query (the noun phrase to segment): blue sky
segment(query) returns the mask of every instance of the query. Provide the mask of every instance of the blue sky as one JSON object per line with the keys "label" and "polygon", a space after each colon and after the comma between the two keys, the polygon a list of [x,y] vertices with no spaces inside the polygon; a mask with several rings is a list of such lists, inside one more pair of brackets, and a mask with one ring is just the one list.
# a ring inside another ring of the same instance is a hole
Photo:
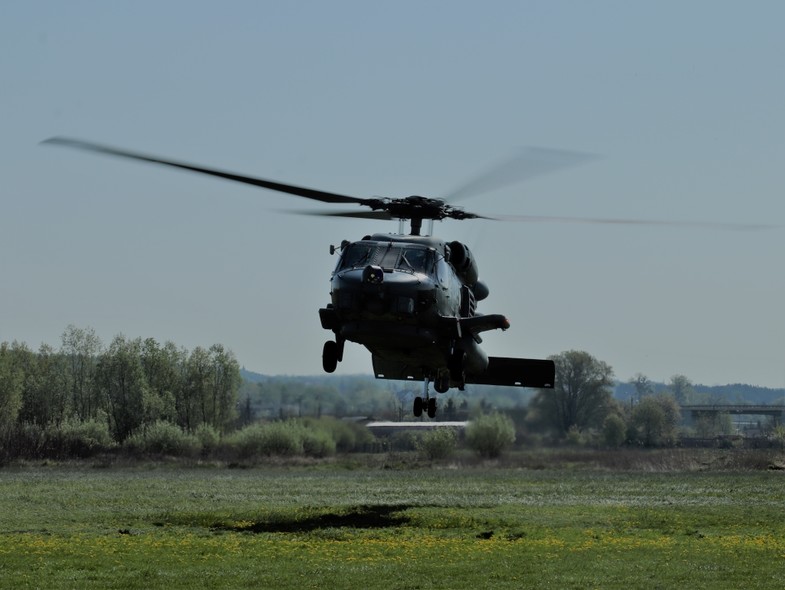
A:
{"label": "blue sky", "polygon": [[[308,201],[148,165],[38,145],[52,135],[66,135],[359,197],[444,194],[525,145],[574,150],[599,156],[593,162],[460,202],[478,213],[785,224],[785,77],[783,73],[785,4],[778,2],[663,1],[421,2],[338,2],[3,2],[0,12],[0,339],[57,345],[67,324],[93,328],[107,345],[116,334],[171,340],[188,348],[224,343],[248,369],[270,374],[319,374],[324,339],[317,312],[329,299],[330,244],[397,227],[385,223],[291,215],[287,211],[313,209]],[[659,381],[678,373],[707,384],[738,382],[785,387],[785,282],[781,262],[785,231],[729,231],[657,226],[616,226],[476,221],[437,224],[435,234],[469,243],[492,292],[479,311],[508,315],[513,328],[484,338],[490,354],[539,358],[571,349],[585,350],[610,364],[622,381],[639,372]],[[370,373],[369,353],[351,345],[340,373]]]}

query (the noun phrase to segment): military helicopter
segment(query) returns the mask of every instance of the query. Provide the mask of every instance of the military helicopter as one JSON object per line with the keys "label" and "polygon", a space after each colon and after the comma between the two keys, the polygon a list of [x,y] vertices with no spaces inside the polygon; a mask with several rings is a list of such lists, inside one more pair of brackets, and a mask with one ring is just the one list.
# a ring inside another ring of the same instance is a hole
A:
{"label": "military helicopter", "polygon": [[[398,220],[400,225],[398,234],[375,234],[330,247],[330,253],[340,255],[331,278],[330,302],[318,311],[322,327],[334,334],[323,346],[322,362],[324,371],[332,374],[342,360],[346,341],[362,344],[370,351],[375,378],[423,381],[423,395],[414,398],[413,412],[418,418],[424,412],[433,419],[437,412],[436,396],[429,393],[431,382],[436,393],[445,393],[451,388],[464,389],[467,384],[547,388],[554,388],[555,368],[552,360],[488,356],[480,347],[483,331],[508,329],[511,325],[504,315],[478,313],[477,304],[489,296],[489,287],[479,279],[479,267],[469,248],[461,242],[441,240],[423,231],[423,221],[457,220],[510,218],[527,221],[571,221],[595,223],[632,223],[671,224],[675,222],[650,222],[630,220],[527,217],[490,217],[468,212],[441,199],[416,196],[397,198],[359,198],[222,171],[71,138],[53,137],[43,142],[187,170],[326,203],[360,205],[367,210],[317,212],[312,214],[365,219]],[[452,199],[483,191],[590,159],[586,154],[541,149],[537,165],[521,168],[521,159],[517,157],[490,170],[452,193]],[[410,225],[408,235],[403,232],[406,220]]]}

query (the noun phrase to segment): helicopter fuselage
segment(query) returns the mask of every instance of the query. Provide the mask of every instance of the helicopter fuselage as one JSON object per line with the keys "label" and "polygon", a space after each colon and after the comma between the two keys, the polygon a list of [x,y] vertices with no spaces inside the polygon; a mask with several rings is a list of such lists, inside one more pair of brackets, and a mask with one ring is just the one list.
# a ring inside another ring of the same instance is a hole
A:
{"label": "helicopter fuselage", "polygon": [[[475,316],[476,301],[487,297],[488,289],[478,278],[478,269],[468,249],[457,241],[449,243],[427,236],[376,234],[352,243],[344,242],[340,251],[340,258],[331,278],[331,303],[320,311],[322,326],[335,332],[337,348],[325,351],[325,370],[334,369],[335,360],[341,360],[344,341],[362,344],[373,354],[374,373],[380,378],[426,380],[434,381],[438,391],[445,391],[450,387],[463,387],[467,375],[482,375],[488,368],[489,358],[479,346],[479,332],[488,329],[509,327],[503,316]],[[465,329],[463,323],[474,317],[471,329]]]}

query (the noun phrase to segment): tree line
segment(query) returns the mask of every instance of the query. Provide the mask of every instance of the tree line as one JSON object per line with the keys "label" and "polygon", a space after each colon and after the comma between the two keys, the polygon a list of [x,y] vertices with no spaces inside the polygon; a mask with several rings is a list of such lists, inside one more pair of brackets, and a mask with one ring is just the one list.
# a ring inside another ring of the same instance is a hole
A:
{"label": "tree line", "polygon": [[[190,351],[171,342],[160,344],[154,339],[129,338],[118,334],[106,348],[92,329],[70,325],[63,334],[61,346],[57,349],[45,343],[36,352],[21,342],[0,343],[0,446],[7,451],[14,445],[16,435],[30,429],[59,429],[76,424],[104,424],[114,441],[121,444],[133,434],[161,421],[176,425],[187,433],[194,433],[200,426],[208,426],[222,435],[234,426],[237,416],[237,394],[241,382],[239,365],[232,352],[217,344],[208,348],[198,347]],[[17,437],[16,442],[20,444],[24,437]]]}
{"label": "tree line", "polygon": [[[328,383],[316,378],[271,378],[249,373],[253,380],[244,380],[235,356],[220,344],[189,351],[170,342],[117,336],[105,347],[92,329],[68,326],[57,349],[45,344],[35,351],[20,342],[0,343],[0,457],[37,456],[31,450],[46,448],[37,455],[80,453],[86,448],[173,449],[211,449],[220,441],[238,449],[247,447],[246,441],[260,439],[257,430],[240,431],[261,419],[267,422],[348,416],[365,416],[394,420],[409,417],[413,390],[365,377],[334,378]],[[556,388],[532,393],[510,388],[472,388],[440,397],[440,415],[445,419],[473,419],[501,410],[514,422],[519,441],[546,440],[614,446],[629,445],[659,446],[674,444],[679,439],[680,403],[693,403],[700,397],[687,377],[675,375],[665,390],[639,374],[628,382],[628,400],[614,398],[615,381],[612,367],[583,351],[568,351],[550,357],[556,364]],[[336,448],[367,448],[368,441],[344,445],[346,428],[327,421],[308,422],[309,436],[298,426],[295,430],[308,448],[317,426],[329,433],[321,439],[335,438]],[[733,432],[729,416],[719,416],[693,426],[696,436],[709,437]],[[348,438],[360,440],[356,431]]]}

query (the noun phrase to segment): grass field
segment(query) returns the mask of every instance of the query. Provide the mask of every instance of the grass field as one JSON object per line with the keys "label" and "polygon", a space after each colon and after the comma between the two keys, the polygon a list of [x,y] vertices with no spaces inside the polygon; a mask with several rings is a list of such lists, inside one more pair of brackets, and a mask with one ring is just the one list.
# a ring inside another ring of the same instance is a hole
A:
{"label": "grass field", "polygon": [[392,470],[389,463],[326,463],[296,466],[261,466],[245,469],[161,464],[99,467],[91,464],[7,467],[0,469],[0,588],[473,588],[784,588],[785,578],[785,473],[778,471],[610,471],[595,468],[523,469],[507,465],[407,467],[406,457],[399,457]]}

